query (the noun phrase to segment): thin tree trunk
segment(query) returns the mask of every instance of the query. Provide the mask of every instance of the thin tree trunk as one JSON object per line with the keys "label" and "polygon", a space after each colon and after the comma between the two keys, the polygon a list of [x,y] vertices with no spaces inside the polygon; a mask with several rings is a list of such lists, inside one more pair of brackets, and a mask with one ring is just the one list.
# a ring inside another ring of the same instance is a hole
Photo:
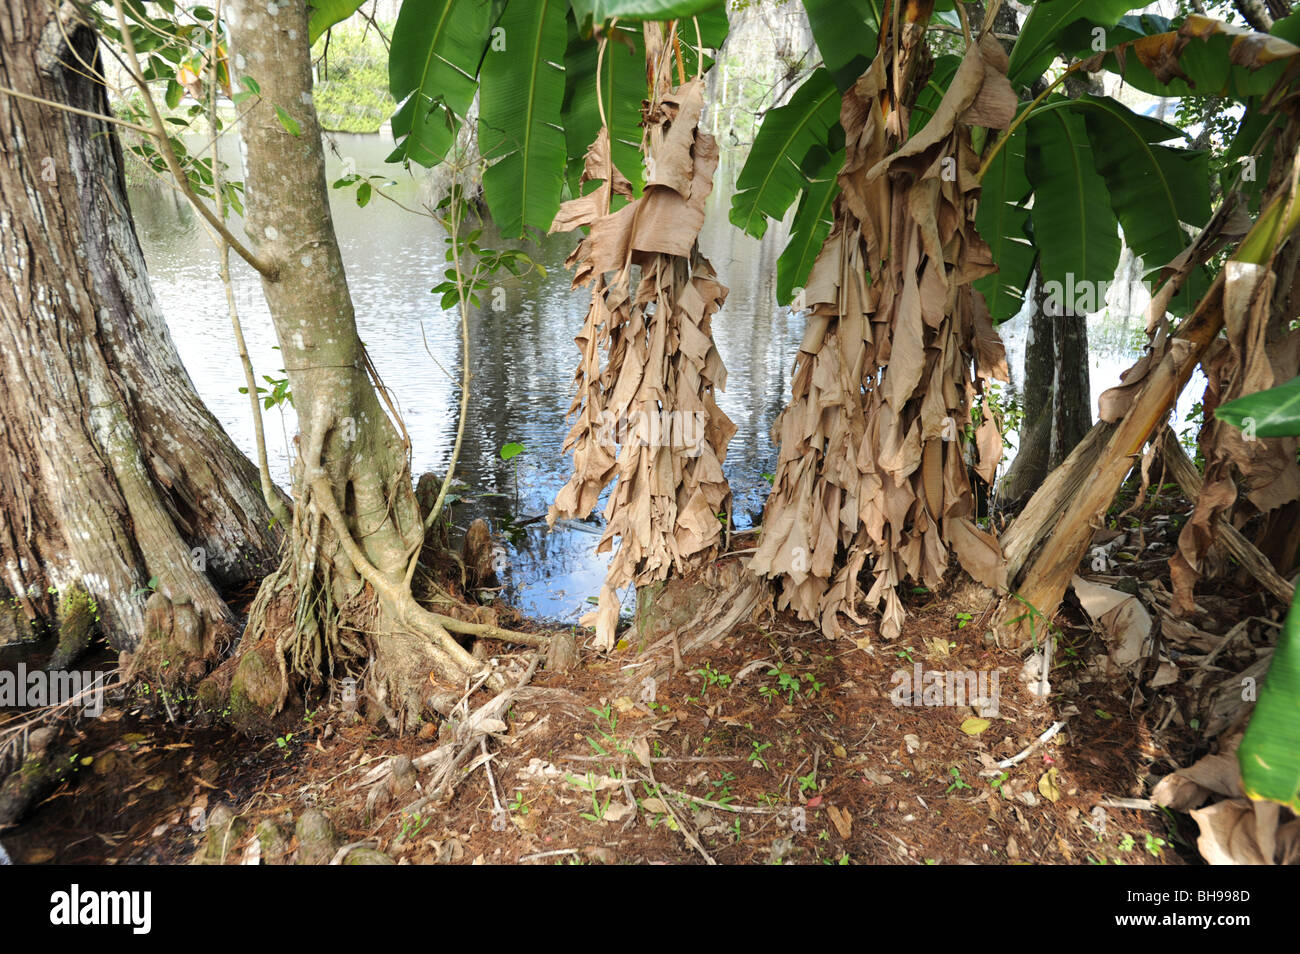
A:
{"label": "thin tree trunk", "polygon": [[1049,468],[1058,467],[1079,442],[1086,436],[1092,425],[1090,380],[1088,360],[1087,316],[1070,313],[1058,317],[1053,337],[1054,378],[1055,384],[1052,396],[1052,425],[1049,450]]}
{"label": "thin tree trunk", "polygon": [[430,671],[458,679],[479,666],[411,596],[408,576],[423,541],[423,528],[411,481],[407,440],[383,407],[356,325],[354,310],[329,210],[323,146],[314,104],[304,0],[282,0],[275,4],[235,0],[228,11],[235,71],[258,82],[262,94],[239,125],[245,148],[246,230],[258,256],[275,263],[275,278],[263,277],[263,288],[282,352],[300,423],[298,455],[293,468],[294,521],[290,554],[280,572],[263,587],[249,634],[262,639],[261,663],[250,661],[239,685],[263,710],[276,710],[287,692],[287,673],[274,697],[261,673],[284,650],[297,673],[311,678],[374,653],[378,676],[371,697],[394,712],[396,725],[423,708]]}
{"label": "thin tree trunk", "polygon": [[1015,458],[997,488],[998,498],[1007,503],[1020,501],[1039,487],[1049,471],[1053,424],[1053,383],[1055,376],[1055,319],[1045,313],[1043,285],[1040,272],[1035,268],[1033,284],[1033,309],[1030,315],[1024,362],[1024,372],[1021,402],[1025,414]]}
{"label": "thin tree trunk", "polygon": [[1092,424],[1086,317],[1070,313],[1054,316],[1045,313],[1041,273],[1035,270],[1034,310],[1031,315],[1024,364],[1024,384],[1021,405],[1026,413],[1015,458],[997,489],[999,499],[1008,502],[1023,501],[1038,488],[1051,470],[1059,466],[1087,434]]}
{"label": "thin tree trunk", "polygon": [[[35,633],[79,600],[92,608],[112,645],[125,651],[155,645],[175,674],[186,660],[205,664],[232,618],[216,586],[258,577],[274,566],[279,540],[259,488],[257,471],[230,441],[194,391],[158,310],[129,213],[119,143],[109,123],[24,99],[0,95],[0,324],[0,637]],[[97,36],[83,23],[54,21],[55,6],[38,0],[15,0],[0,10],[0,85],[46,101],[102,116],[109,111],[104,87],[93,79],[98,67]]]}

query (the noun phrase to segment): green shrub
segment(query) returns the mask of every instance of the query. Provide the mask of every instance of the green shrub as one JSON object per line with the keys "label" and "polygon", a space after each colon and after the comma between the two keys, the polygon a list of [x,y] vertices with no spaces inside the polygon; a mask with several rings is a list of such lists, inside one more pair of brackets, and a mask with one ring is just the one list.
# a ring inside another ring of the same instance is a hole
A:
{"label": "green shrub", "polygon": [[317,78],[313,95],[322,129],[332,131],[374,134],[388,120],[396,105],[388,91],[387,52],[381,39],[373,29],[335,27],[330,34],[327,48],[325,36],[319,40],[313,50],[317,65]]}

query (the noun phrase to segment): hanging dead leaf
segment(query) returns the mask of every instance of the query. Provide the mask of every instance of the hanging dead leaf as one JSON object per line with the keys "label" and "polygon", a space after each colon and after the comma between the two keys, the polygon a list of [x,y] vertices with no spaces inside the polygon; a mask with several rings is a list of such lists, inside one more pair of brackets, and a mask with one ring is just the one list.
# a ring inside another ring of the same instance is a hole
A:
{"label": "hanging dead leaf", "polygon": [[604,129],[588,152],[585,176],[613,183],[563,206],[553,228],[591,227],[570,257],[575,285],[592,282],[592,300],[585,324],[576,339],[581,355],[571,413],[577,419],[564,444],[574,454],[574,473],[548,512],[548,520],[588,516],[606,486],[615,483],[605,511],[606,529],[597,548],[602,553],[618,544],[595,610],[583,623],[595,626],[597,646],[614,647],[619,608],[618,590],[630,584],[642,586],[707,563],[718,551],[732,496],[721,467],[736,427],[718,407],[713,392],[725,386],[726,371],[711,335],[711,320],[728,295],[709,262],[699,252],[697,239],[718,158],[717,143],[697,126],[703,103],[703,85],[697,78],[661,95],[646,111],[646,141],[653,172],[641,197],[609,215],[609,191],[621,188],[619,175],[608,158],[608,137]]}
{"label": "hanging dead leaf", "polygon": [[[989,377],[1008,378],[1005,353],[982,300],[969,284],[993,270],[990,251],[972,227],[980,164],[970,144],[970,124],[1004,128],[1015,114],[1015,97],[1005,76],[1006,56],[997,42],[990,37],[970,47],[937,110],[918,134],[901,143],[899,131],[908,128],[906,97],[890,85],[911,68],[892,61],[895,51],[906,61],[912,47],[883,43],[873,63],[843,96],[840,120],[848,141],[831,231],[813,267],[805,292],[807,326],[792,376],[791,399],[772,430],[780,450],[762,536],[750,569],[781,583],[778,607],[819,622],[829,636],[840,632],[839,614],[861,622],[860,601],[881,611],[880,635],[890,640],[900,633],[905,613],[895,588],[908,579],[934,589],[942,583],[951,551],[972,577],[989,587],[1005,587],[1006,565],[995,538],[975,525],[970,480],[963,445],[973,399]],[[992,420],[976,436],[974,467],[990,480],[1003,454],[1000,436]],[[875,579],[863,596],[857,577],[869,567]]]}

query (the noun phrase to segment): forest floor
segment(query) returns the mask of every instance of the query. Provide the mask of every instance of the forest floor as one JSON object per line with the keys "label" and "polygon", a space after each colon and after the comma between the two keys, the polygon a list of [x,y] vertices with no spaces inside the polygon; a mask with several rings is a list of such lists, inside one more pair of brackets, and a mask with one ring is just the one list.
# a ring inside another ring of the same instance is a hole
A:
{"label": "forest floor", "polygon": [[[397,755],[416,760],[439,743],[435,726],[400,737],[355,715],[313,700],[284,713],[274,737],[253,741],[222,730],[172,725],[154,701],[137,693],[63,733],[77,771],[21,825],[0,833],[15,862],[98,863],[185,863],[204,852],[207,814],[222,802],[247,824],[223,840],[217,862],[270,862],[298,847],[292,824],[310,807],[324,811],[336,833],[332,846],[365,845],[400,863],[690,863],[953,864],[957,863],[1196,864],[1196,827],[1187,816],[1148,803],[1154,782],[1208,751],[1197,657],[1171,652],[1182,678],[1151,692],[1151,675],[1107,668],[1105,634],[1071,596],[1059,616],[1050,695],[1041,701],[1025,677],[1022,654],[995,646],[986,636],[991,608],[981,590],[959,586],[945,595],[912,592],[904,636],[887,645],[867,627],[832,641],[788,616],[772,615],[740,625],[641,696],[607,695],[609,685],[625,684],[631,651],[582,652],[579,668],[566,672],[538,671],[508,713],[509,729],[492,740],[490,761],[466,760],[450,799],[409,809],[421,796],[414,773],[367,784],[365,778]],[[996,714],[967,705],[899,705],[899,674],[918,670],[998,674]],[[1214,603],[1193,628],[1203,635],[1267,610],[1254,587],[1216,585]],[[1158,539],[1140,537],[1134,574],[1156,590],[1166,570],[1158,550],[1176,539],[1177,521]],[[1212,667],[1217,674],[1239,673],[1258,653],[1249,637]],[[1187,514],[1187,501],[1171,496],[1147,513]],[[1038,740],[1059,721],[1065,725],[1045,742]]]}

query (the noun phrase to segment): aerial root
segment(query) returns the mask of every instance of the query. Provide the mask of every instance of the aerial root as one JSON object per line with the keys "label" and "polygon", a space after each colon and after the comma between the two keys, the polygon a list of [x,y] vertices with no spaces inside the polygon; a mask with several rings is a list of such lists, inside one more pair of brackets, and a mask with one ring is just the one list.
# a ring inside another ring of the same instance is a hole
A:
{"label": "aerial root", "polygon": [[550,637],[540,633],[526,633],[507,629],[484,623],[475,623],[436,613],[430,613],[446,630],[454,633],[498,640],[504,642],[544,649],[549,645]]}

